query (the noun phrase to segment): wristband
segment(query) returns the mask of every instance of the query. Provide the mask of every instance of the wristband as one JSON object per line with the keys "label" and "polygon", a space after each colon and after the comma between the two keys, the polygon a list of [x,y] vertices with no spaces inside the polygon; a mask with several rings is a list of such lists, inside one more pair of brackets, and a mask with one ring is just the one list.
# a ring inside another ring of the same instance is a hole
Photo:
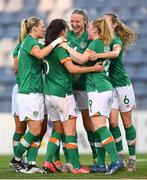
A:
{"label": "wristband", "polygon": [[62,38],[60,37],[58,38],[51,43],[50,45],[54,48],[54,47],[62,42],[63,42]]}

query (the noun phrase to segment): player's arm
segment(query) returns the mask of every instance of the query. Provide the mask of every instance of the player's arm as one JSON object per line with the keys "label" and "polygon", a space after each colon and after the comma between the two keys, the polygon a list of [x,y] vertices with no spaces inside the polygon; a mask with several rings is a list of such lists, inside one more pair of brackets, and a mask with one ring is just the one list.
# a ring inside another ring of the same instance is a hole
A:
{"label": "player's arm", "polygon": [[35,47],[34,45],[31,51],[31,55],[37,57],[35,58],[41,59],[48,55],[54,48],[54,47],[64,41],[63,40],[60,36],[59,38],[58,38],[52,42],[52,43],[45,47],[41,49],[40,47],[36,45]]}
{"label": "player's arm", "polygon": [[18,57],[13,57],[14,65],[14,70],[17,74],[18,70]]}
{"label": "player's arm", "polygon": [[68,51],[73,61],[77,63],[82,65],[83,64],[89,60],[89,53],[87,52],[85,52],[82,54],[78,52],[74,49],[70,47],[67,43],[66,44],[65,42],[61,44],[62,47]]}
{"label": "player's arm", "polygon": [[119,44],[115,44],[113,47],[112,51],[107,52],[103,53],[99,53],[91,52],[90,57],[89,55],[90,60],[93,60],[91,61],[101,58],[107,58],[111,59],[116,58],[119,56],[121,50],[121,46]]}
{"label": "player's arm", "polygon": [[74,64],[73,63],[71,58],[68,58],[64,59],[62,62],[61,60],[62,65],[63,63],[64,65],[69,72],[73,74],[78,73],[83,73],[96,72],[103,71],[104,69],[104,67],[99,63],[97,63],[93,66],[88,66],[90,67],[86,66],[88,67],[83,66],[79,66]]}

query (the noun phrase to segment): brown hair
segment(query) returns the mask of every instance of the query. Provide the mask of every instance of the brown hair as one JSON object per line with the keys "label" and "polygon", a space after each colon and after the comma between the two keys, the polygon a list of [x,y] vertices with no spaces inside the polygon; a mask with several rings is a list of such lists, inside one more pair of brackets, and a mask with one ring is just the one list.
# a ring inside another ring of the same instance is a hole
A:
{"label": "brown hair", "polygon": [[53,20],[52,20],[47,28],[45,38],[45,46],[49,45],[50,43],[59,37],[59,35],[61,32],[66,30],[67,26],[66,20],[65,22],[63,19],[55,19]]}
{"label": "brown hair", "polygon": [[117,14],[111,13],[109,13],[105,14],[111,17],[112,24],[115,24],[116,22],[117,25],[115,29],[115,31],[117,34],[121,39],[123,43],[123,47],[126,49],[128,49],[128,48],[133,46],[134,45],[136,41],[137,35],[134,30],[129,27],[122,22],[119,18]]}
{"label": "brown hair", "polygon": [[111,42],[114,37],[114,35],[112,27],[110,25],[105,19],[101,18],[102,19],[97,19],[92,22],[93,26],[97,29],[98,32],[101,40],[103,41],[106,46],[110,45]]}

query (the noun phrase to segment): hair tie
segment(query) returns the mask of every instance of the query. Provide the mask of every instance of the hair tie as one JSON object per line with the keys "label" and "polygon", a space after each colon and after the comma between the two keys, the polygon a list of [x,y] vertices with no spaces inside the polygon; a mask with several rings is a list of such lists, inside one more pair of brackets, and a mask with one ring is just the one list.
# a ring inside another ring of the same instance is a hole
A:
{"label": "hair tie", "polygon": [[27,23],[28,20],[26,18],[24,22]]}

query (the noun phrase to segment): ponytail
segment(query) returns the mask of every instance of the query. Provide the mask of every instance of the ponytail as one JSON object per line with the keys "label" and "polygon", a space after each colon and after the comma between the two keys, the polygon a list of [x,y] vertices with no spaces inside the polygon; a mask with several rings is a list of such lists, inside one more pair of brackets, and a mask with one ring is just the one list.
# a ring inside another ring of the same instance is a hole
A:
{"label": "ponytail", "polygon": [[137,38],[137,36],[134,30],[133,30],[126,25],[121,21],[119,20],[118,24],[116,28],[116,32],[118,36],[122,39],[123,45],[124,48],[127,49],[134,46]]}
{"label": "ponytail", "polygon": [[26,36],[28,34],[29,34],[34,26],[38,26],[39,23],[41,19],[37,17],[29,17],[28,19],[24,19],[21,21],[21,25],[19,37],[19,42],[21,43]]}
{"label": "ponytail", "polygon": [[129,27],[122,22],[119,18],[117,14],[111,13],[107,13],[106,15],[111,17],[112,24],[117,24],[116,28],[115,29],[116,34],[120,37],[123,43],[123,48],[128,49],[130,47],[134,46],[135,42],[136,42],[137,36],[134,30]]}
{"label": "ponytail", "polygon": [[26,25],[27,21],[27,19],[23,19],[21,22],[21,28],[20,33],[19,40],[20,44],[26,36],[28,34]]}
{"label": "ponytail", "polygon": [[105,46],[109,46],[111,42],[114,37],[113,29],[112,28],[109,24],[105,19],[97,19],[93,21],[93,25],[97,30],[99,34],[100,38],[104,43]]}

